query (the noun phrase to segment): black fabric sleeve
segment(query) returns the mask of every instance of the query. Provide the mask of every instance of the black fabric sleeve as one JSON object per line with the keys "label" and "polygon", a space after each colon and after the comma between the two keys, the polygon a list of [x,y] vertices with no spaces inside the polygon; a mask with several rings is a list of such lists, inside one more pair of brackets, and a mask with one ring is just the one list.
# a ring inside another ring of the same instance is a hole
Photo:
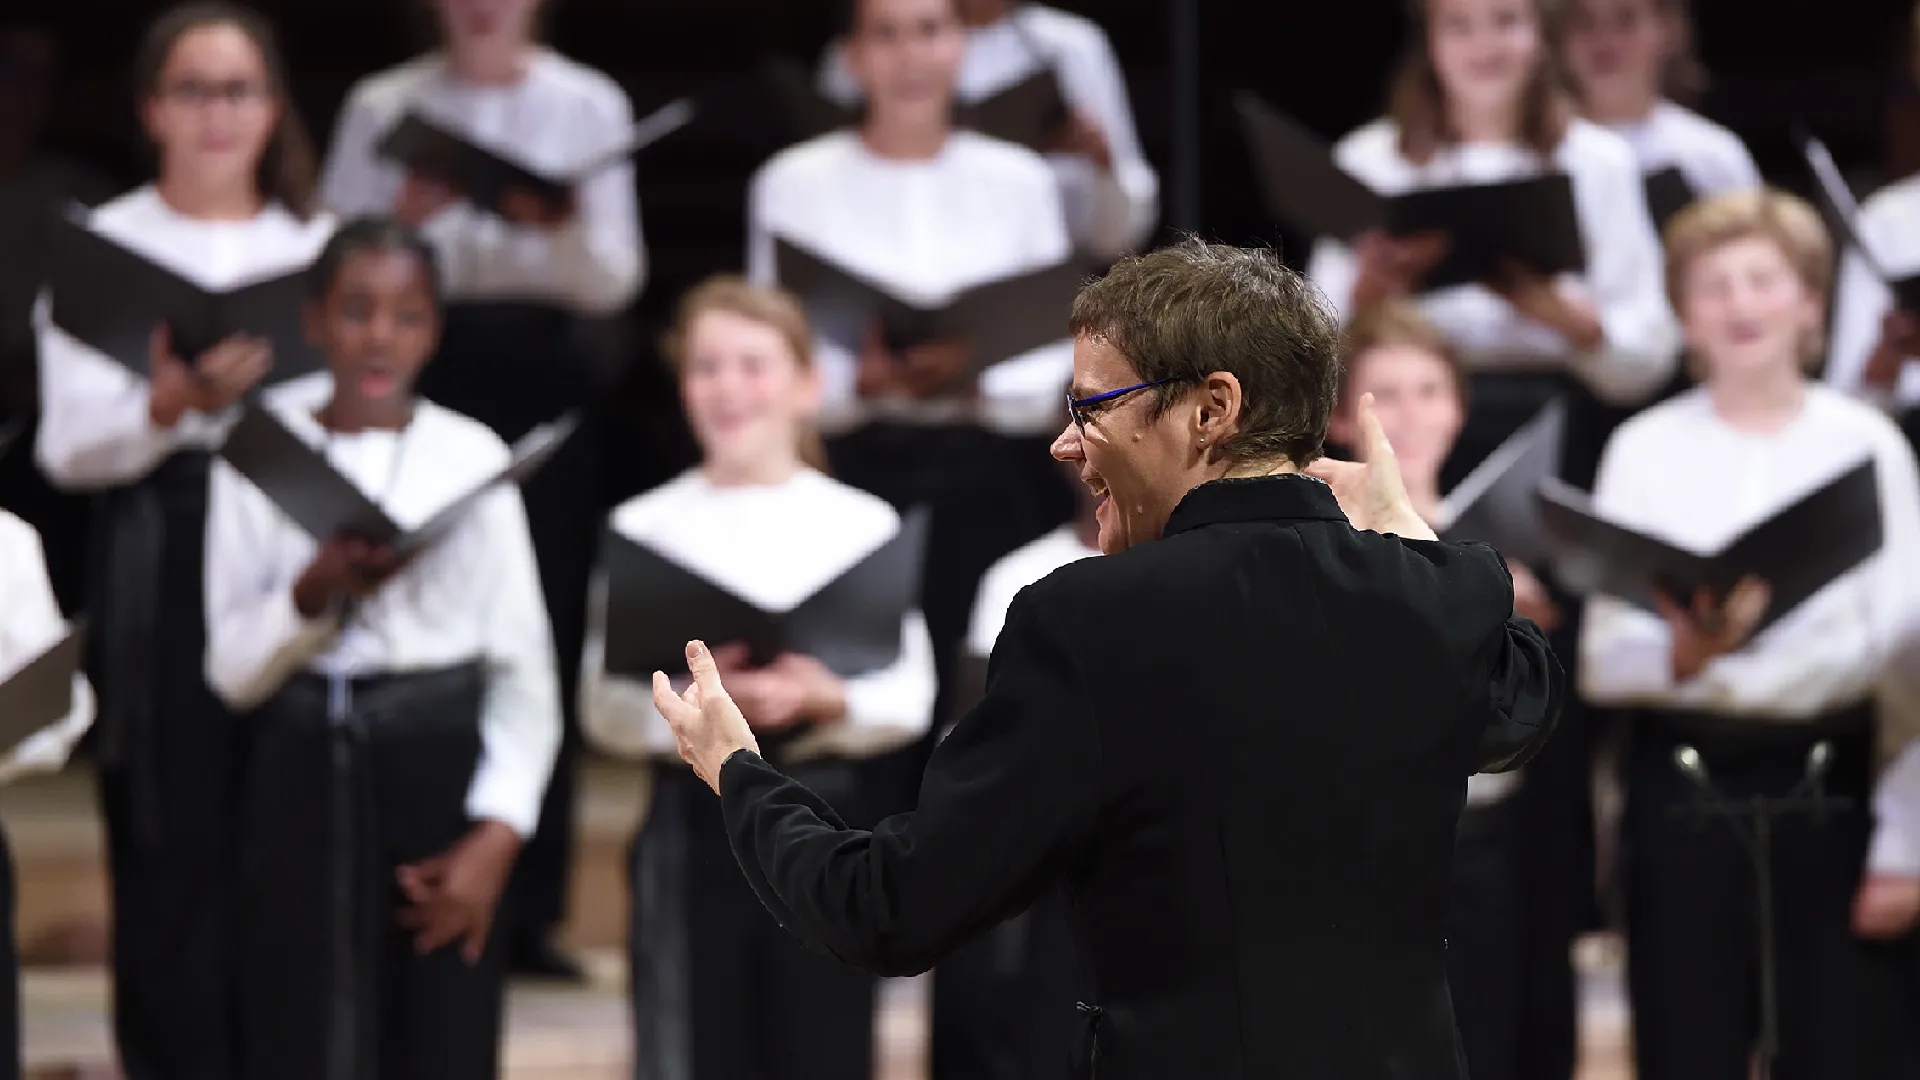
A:
{"label": "black fabric sleeve", "polygon": [[872,832],[849,829],[822,800],[751,753],[737,752],[723,766],[720,785],[725,820],[735,857],[761,900],[788,932],[852,965],[887,975],[918,974],[981,931],[1025,908],[1089,840],[1100,804],[1102,753],[1077,661],[1029,588],[1015,600],[992,657],[986,694],[938,746],[923,778],[917,810],[885,820]]}

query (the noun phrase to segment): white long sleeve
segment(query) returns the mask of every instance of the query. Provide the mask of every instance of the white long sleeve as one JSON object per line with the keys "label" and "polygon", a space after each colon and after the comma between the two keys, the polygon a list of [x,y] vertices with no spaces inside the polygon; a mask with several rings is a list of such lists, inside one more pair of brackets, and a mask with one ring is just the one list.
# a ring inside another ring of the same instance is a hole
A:
{"label": "white long sleeve", "polygon": [[[854,132],[836,132],[787,149],[763,166],[750,189],[747,262],[750,277],[763,283],[775,280],[774,242],[777,237],[801,246],[885,288],[906,302],[931,306],[946,303],[967,287],[1061,263],[1072,254],[1058,190],[1042,158],[1022,148],[966,132],[955,132],[935,158],[898,162],[873,155]],[[1062,346],[1047,346],[993,365],[982,374],[980,401],[913,402],[893,419],[948,422],[954,405],[976,409],[986,423],[1007,430],[1048,430],[1058,412],[1058,395],[1071,376],[1071,353],[1062,322]],[[824,379],[822,426],[841,431],[868,419],[875,404],[856,399],[857,360],[848,349],[824,343],[815,361]]]}
{"label": "white long sleeve", "polygon": [[[505,486],[478,500],[466,518],[373,596],[357,604],[350,620],[302,618],[292,603],[292,587],[318,547],[259,491],[223,463],[217,462],[211,480],[206,565],[208,622],[207,679],[218,695],[238,710],[265,702],[292,675],[303,670],[348,677],[432,670],[479,660],[486,670],[487,685],[480,720],[482,754],[468,792],[466,811],[477,819],[499,820],[524,836],[533,832],[559,743],[561,719],[551,639],[525,515],[517,490]],[[406,433],[374,432],[328,439],[308,414],[281,406],[279,413],[297,433],[328,449],[330,460],[406,527],[418,524],[495,473],[507,460],[507,448],[481,425],[423,401]]]}
{"label": "white long sleeve", "polygon": [[[489,148],[551,175],[565,175],[627,138],[634,122],[631,101],[611,78],[542,49],[521,82],[509,87],[474,87],[460,84],[434,54],[364,80],[353,90],[338,122],[322,181],[322,195],[328,206],[344,216],[389,212],[404,186],[404,171],[374,152],[379,139],[411,109],[417,109]],[[525,299],[562,303],[583,314],[611,314],[629,305],[644,283],[646,266],[633,163],[624,161],[593,171],[577,186],[577,214],[568,224],[552,230],[511,224],[462,201],[428,220],[422,231],[439,252],[448,295],[455,300]]]}
{"label": "white long sleeve", "polygon": [[[0,511],[0,680],[60,641],[67,631],[45,569],[44,553],[39,537],[29,525],[5,511]],[[91,687],[83,672],[74,674],[72,707],[64,719],[27,737],[0,761],[0,786],[35,772],[56,771],[63,766],[95,717],[95,703]]]}
{"label": "white long sleeve", "polygon": [[[1566,365],[1604,399],[1621,404],[1642,400],[1669,380],[1677,362],[1680,335],[1664,296],[1662,251],[1646,204],[1642,176],[1632,151],[1621,138],[1583,121],[1573,122],[1550,164],[1572,178],[1576,212],[1589,258],[1586,273],[1560,276],[1556,284],[1593,304],[1604,333],[1604,346],[1590,351],[1575,350],[1559,333],[1523,318],[1503,299],[1478,283],[1438,290],[1418,297],[1420,306],[1472,366],[1493,368],[1553,363]],[[1415,164],[1400,154],[1396,127],[1382,119],[1353,132],[1335,147],[1334,158],[1349,173],[1387,197],[1442,186],[1498,183],[1539,175],[1545,163],[1522,147],[1478,145],[1445,148],[1426,164]],[[1359,272],[1355,256],[1345,243],[1327,237],[1315,244],[1307,272],[1345,320],[1352,316],[1352,291]]]}
{"label": "white long sleeve", "polygon": [[1639,122],[1606,126],[1609,130],[1625,139],[1633,150],[1643,172],[1649,174],[1671,167],[1678,169],[1696,196],[1703,198],[1727,192],[1759,189],[1765,182],[1748,148],[1734,132],[1691,110],[1670,101],[1661,101]]}
{"label": "white long sleeve", "polygon": [[[1831,343],[1825,376],[1829,385],[1885,408],[1920,406],[1920,358],[1908,357],[1891,388],[1870,387],[1864,382],[1865,369],[1880,339],[1883,319],[1895,306],[1894,294],[1855,249],[1848,248],[1843,255],[1835,297]],[[1864,202],[1857,227],[1881,269],[1900,279],[1920,272],[1920,177],[1910,177],[1885,188]]]}
{"label": "white long sleeve", "polygon": [[[766,611],[789,611],[890,538],[899,529],[899,517],[886,503],[810,470],[803,470],[785,482],[765,487],[722,488],[692,471],[623,505],[610,517],[614,530],[650,547]],[[936,687],[933,647],[923,614],[913,610],[902,621],[901,653],[888,666],[843,680],[847,714],[841,722],[818,727],[795,741],[788,751],[797,758],[825,755],[868,757],[902,745],[929,729]],[[582,725],[597,746],[620,756],[677,758],[675,739],[652,703],[650,683],[607,674],[604,664],[605,583],[596,581],[581,674]]]}
{"label": "white long sleeve", "polygon": [[[1790,724],[1877,698],[1881,757],[1898,761],[1920,738],[1920,574],[1920,471],[1898,430],[1880,414],[1823,386],[1811,386],[1801,414],[1786,429],[1763,438],[1735,431],[1718,419],[1704,390],[1694,390],[1639,415],[1617,430],[1601,461],[1593,505],[1602,516],[1703,554],[1719,550],[1736,536],[1869,456],[1879,472],[1884,540],[1882,549],[1859,568],[1841,576],[1733,653],[1715,658],[1690,680],[1674,679],[1669,631],[1659,617],[1607,596],[1588,601],[1580,645],[1581,694],[1595,703],[1705,711],[1763,724]],[[1920,807],[1897,769],[1883,781],[1882,800],[1899,820],[1919,820]]]}
{"label": "white long sleeve", "polygon": [[[50,298],[43,294],[34,311],[34,322],[39,346],[42,419],[35,449],[36,460],[54,484],[66,490],[89,491],[124,485],[143,478],[171,454],[185,448],[213,449],[222,441],[233,417],[231,411],[217,416],[188,412],[171,428],[160,428],[150,420],[148,382],[120,363],[68,335],[52,322]],[[133,191],[93,211],[89,224],[101,234],[205,288],[223,291],[310,264],[332,231],[332,219],[322,216],[303,222],[274,205],[247,222],[199,221],[174,213],[150,186]]]}

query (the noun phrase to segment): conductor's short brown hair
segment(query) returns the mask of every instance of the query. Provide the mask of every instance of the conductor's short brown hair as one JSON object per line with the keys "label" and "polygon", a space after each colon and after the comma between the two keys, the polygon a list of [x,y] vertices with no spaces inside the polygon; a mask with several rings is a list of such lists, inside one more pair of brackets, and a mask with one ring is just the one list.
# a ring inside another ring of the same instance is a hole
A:
{"label": "conductor's short brown hair", "polygon": [[1316,288],[1267,249],[1230,247],[1192,239],[1177,245],[1124,259],[1078,295],[1070,316],[1070,332],[1102,341],[1129,359],[1142,381],[1168,380],[1151,391],[1153,415],[1158,418],[1214,371],[1230,373],[1240,382],[1243,400],[1240,428],[1220,447],[1226,455],[1246,462],[1284,459],[1302,467],[1321,456],[1339,385],[1341,336],[1337,317]]}
{"label": "conductor's short brown hair", "polygon": [[[1725,193],[1697,201],[1676,215],[1665,230],[1666,279],[1670,302],[1676,313],[1681,312],[1687,273],[1697,258],[1737,241],[1758,238],[1772,243],[1782,252],[1810,295],[1825,300],[1834,277],[1834,244],[1816,209],[1805,200],[1774,188]],[[1819,361],[1824,335],[1817,332],[1803,349],[1803,360],[1812,365]]]}
{"label": "conductor's short brown hair", "polygon": [[1372,351],[1387,348],[1407,348],[1430,354],[1447,366],[1457,397],[1464,408],[1467,396],[1466,369],[1457,349],[1413,301],[1397,299],[1368,307],[1357,313],[1346,328],[1342,358],[1339,402],[1346,407],[1359,362]]}

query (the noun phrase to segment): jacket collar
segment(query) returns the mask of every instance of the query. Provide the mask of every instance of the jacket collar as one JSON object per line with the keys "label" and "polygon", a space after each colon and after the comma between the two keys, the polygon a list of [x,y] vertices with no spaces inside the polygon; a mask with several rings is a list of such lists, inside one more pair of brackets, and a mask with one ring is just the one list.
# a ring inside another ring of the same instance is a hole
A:
{"label": "jacket collar", "polygon": [[1274,476],[1220,479],[1203,484],[1189,491],[1172,512],[1162,534],[1166,536],[1211,525],[1234,522],[1347,521],[1329,486],[1316,478],[1302,474],[1283,474]]}

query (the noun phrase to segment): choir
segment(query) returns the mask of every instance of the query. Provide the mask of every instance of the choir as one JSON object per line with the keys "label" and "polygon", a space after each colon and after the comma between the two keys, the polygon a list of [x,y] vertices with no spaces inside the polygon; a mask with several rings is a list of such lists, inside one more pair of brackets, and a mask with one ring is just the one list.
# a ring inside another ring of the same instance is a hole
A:
{"label": "choir", "polygon": [[[1113,44],[1082,14],[1015,0],[857,0],[820,62],[816,88],[853,121],[777,152],[750,179],[744,258],[680,296],[663,347],[699,463],[633,498],[604,498],[599,446],[609,418],[583,330],[627,311],[649,282],[625,88],[543,41],[544,0],[431,0],[432,49],[350,88],[322,162],[306,138],[270,22],[228,2],[189,2],[154,22],[132,64],[152,179],[115,199],[65,164],[0,175],[0,230],[20,240],[0,302],[0,696],[75,625],[86,647],[59,716],[0,751],[0,783],[62,767],[90,727],[112,887],[113,1036],[128,1080],[498,1076],[507,977],[582,977],[555,939],[566,914],[577,759],[585,744],[649,771],[649,805],[629,849],[628,990],[637,1077],[844,1079],[874,1074],[876,981],[789,938],[741,879],[718,813],[651,701],[652,641],[705,637],[768,757],[866,825],[911,803],[920,765],[977,698],[1014,594],[1096,550],[1087,493],[1047,455],[1072,367],[1064,308],[1022,336],[1048,270],[1081,276],[1154,240],[1160,200]],[[1370,394],[1419,511],[1448,540],[1489,521],[1461,504],[1512,482],[1516,433],[1553,414],[1551,476],[1524,493],[1717,566],[1790,543],[1809,580],[1646,578],[1644,596],[1598,586],[1552,516],[1512,518],[1514,609],[1548,631],[1584,702],[1527,771],[1474,777],[1461,796],[1447,956],[1463,1054],[1480,1080],[1571,1080],[1576,1052],[1572,941],[1599,920],[1594,782],[1625,791],[1617,865],[1641,1080],[1743,1077],[1757,1055],[1778,1078],[1920,1076],[1920,312],[1920,178],[1893,179],[1833,239],[1814,208],[1768,187],[1742,140],[1698,111],[1705,80],[1687,0],[1418,0],[1384,111],[1322,156],[1387,209],[1381,228],[1315,236],[1306,269],[1348,331],[1333,445],[1356,447],[1358,399]],[[1090,984],[1049,895],[934,972],[933,1080],[1057,1076]],[[1469,214],[1442,229],[1392,227],[1409,202],[1531,180],[1564,180],[1525,212],[1574,236],[1577,258],[1547,273]],[[519,182],[491,196],[394,148],[410,117],[568,187],[558,202]],[[176,278],[81,308],[61,229],[70,226]],[[19,1075],[20,1007],[11,859],[0,844],[0,1080]],[[968,118],[1031,79],[1053,80],[1064,108],[1027,143],[992,136]],[[1790,509],[1868,468],[1860,536],[1781,534]],[[319,527],[295,490],[322,473],[358,501],[354,524]],[[241,290],[297,272],[308,294],[289,303]],[[519,441],[562,417],[570,434],[532,460]],[[38,41],[0,25],[0,61]],[[1617,777],[1595,759],[1602,736],[1620,738]],[[324,362],[307,373],[285,343],[299,338]],[[269,469],[249,434],[282,432]]]}

